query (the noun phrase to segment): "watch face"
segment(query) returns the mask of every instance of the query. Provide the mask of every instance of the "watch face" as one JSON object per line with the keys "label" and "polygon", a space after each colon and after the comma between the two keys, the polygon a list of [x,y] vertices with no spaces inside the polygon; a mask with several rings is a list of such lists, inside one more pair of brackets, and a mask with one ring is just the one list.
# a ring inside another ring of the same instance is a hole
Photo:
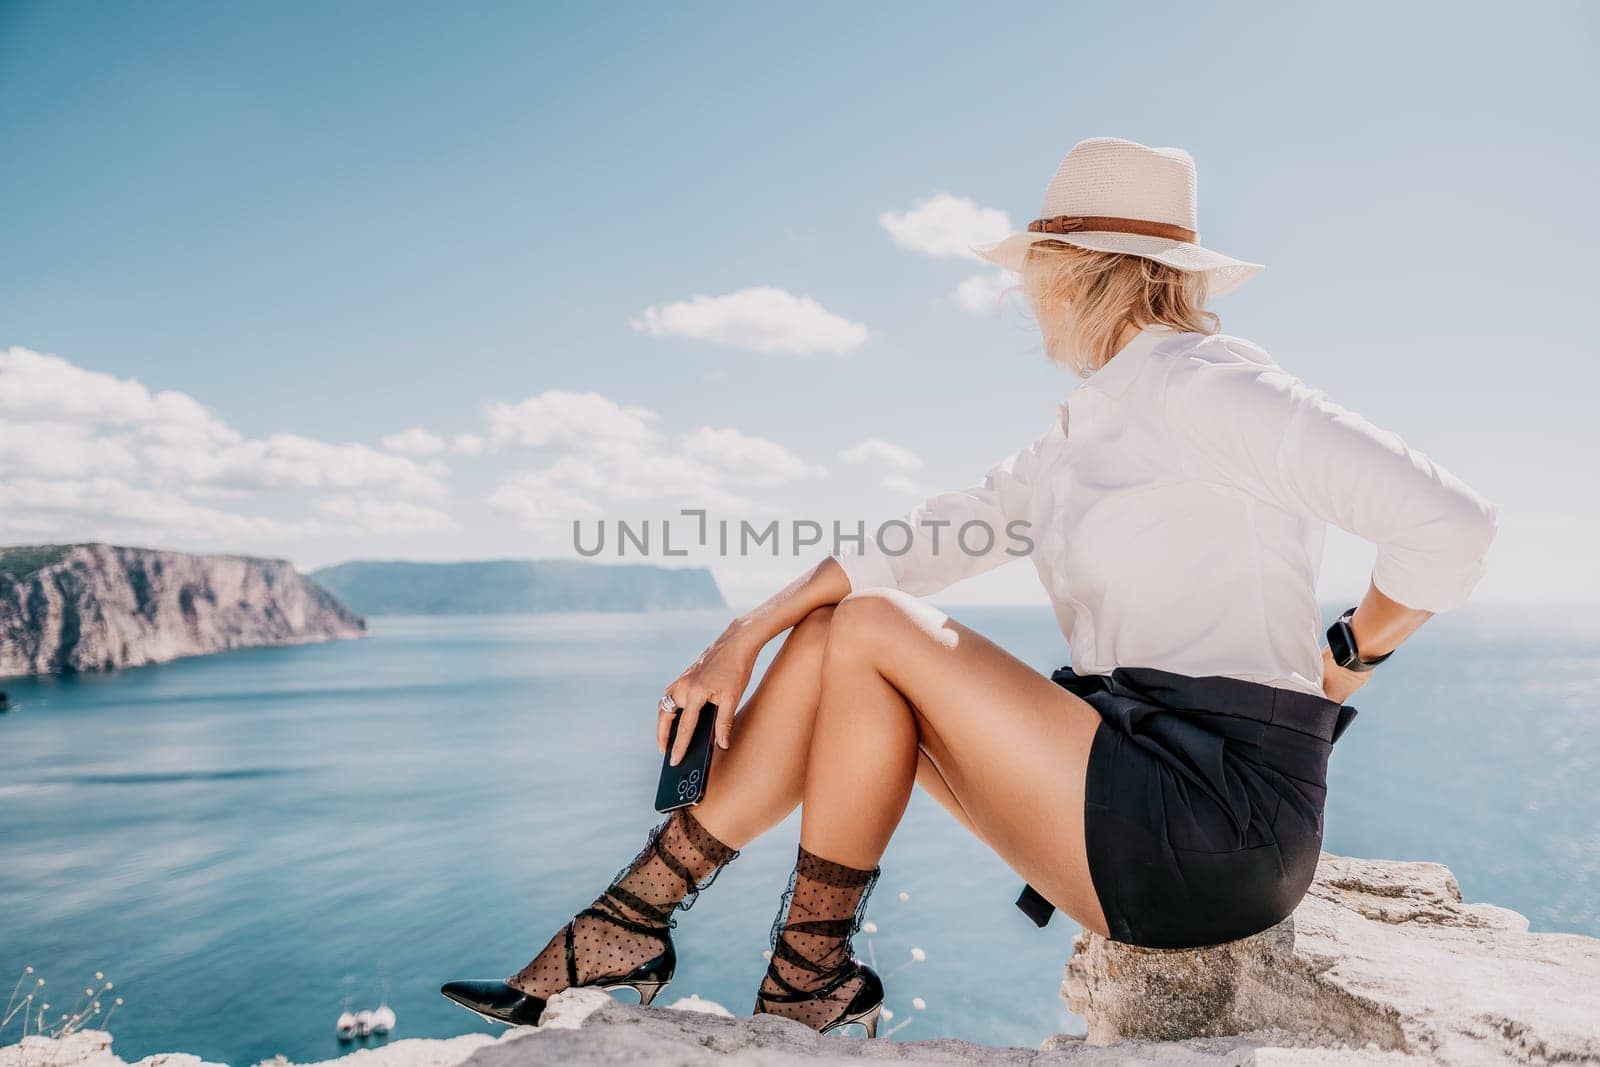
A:
{"label": "watch face", "polygon": [[1341,617],[1329,628],[1328,635],[1330,651],[1335,662],[1346,669],[1360,669],[1354,640],[1346,619]]}
{"label": "watch face", "polygon": [[1371,660],[1363,660],[1348,620],[1349,613],[1335,621],[1328,633],[1330,652],[1337,664],[1346,669],[1363,673],[1372,671],[1377,665],[1387,659],[1387,655]]}

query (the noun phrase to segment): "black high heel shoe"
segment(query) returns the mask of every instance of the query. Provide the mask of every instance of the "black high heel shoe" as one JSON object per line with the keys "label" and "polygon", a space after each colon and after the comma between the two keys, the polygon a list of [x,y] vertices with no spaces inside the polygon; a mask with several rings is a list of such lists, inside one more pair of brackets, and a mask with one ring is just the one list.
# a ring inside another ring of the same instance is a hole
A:
{"label": "black high heel shoe", "polygon": [[[670,936],[676,910],[687,910],[738,853],[706,830],[687,807],[676,810],[650,832],[643,850],[615,878],[594,904],[578,913],[564,928],[566,988],[634,989],[641,1005],[649,1005],[674,976],[677,955]],[[488,1020],[513,1025],[537,1025],[546,1006],[545,998],[525,995],[506,981],[470,980],[445,983],[441,994]],[[555,939],[512,981],[525,977],[539,988],[553,985],[559,963],[553,953]],[[583,953],[589,973],[609,967],[622,967],[652,951],[657,944],[660,950],[629,971],[580,980],[579,953]],[[590,920],[613,927],[610,937],[589,924]],[[576,928],[580,920],[586,923],[581,945]]]}
{"label": "black high heel shoe", "polygon": [[783,993],[759,993],[756,1009],[758,1013],[766,1010],[762,1004],[804,1004],[826,1000],[848,982],[858,977],[863,980],[862,985],[836,1018],[817,1028],[821,1036],[851,1024],[859,1024],[864,1028],[867,1038],[875,1038],[885,995],[881,979],[873,969],[859,960],[853,960],[833,977],[817,988],[807,991],[798,989],[769,972],[769,979],[783,988]]}
{"label": "black high heel shoe", "polygon": [[[565,926],[568,988],[632,989],[638,994],[640,1006],[649,1006],[675,974],[676,954],[669,930],[631,922],[589,907]],[[578,980],[574,927],[577,918],[598,919],[634,933],[644,934],[657,938],[663,947],[661,953],[625,974],[605,976],[583,981]],[[525,994],[502,980],[455,980],[441,986],[442,995],[489,1021],[515,1026],[537,1026],[548,1001]]]}
{"label": "black high heel shoe", "polygon": [[852,937],[861,927],[869,896],[881,873],[879,868],[860,869],[825,859],[802,846],[777,918],[772,927],[768,970],[758,990],[753,1012],[777,1014],[799,1022],[824,1035],[849,1025],[862,1025],[868,1038],[875,1038],[884,998],[883,982],[873,969],[852,956]]}

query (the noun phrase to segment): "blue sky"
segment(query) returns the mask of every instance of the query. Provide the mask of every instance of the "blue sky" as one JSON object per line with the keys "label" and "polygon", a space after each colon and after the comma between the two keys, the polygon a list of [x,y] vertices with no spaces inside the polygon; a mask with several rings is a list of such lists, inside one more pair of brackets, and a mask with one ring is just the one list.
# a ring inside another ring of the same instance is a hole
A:
{"label": "blue sky", "polygon": [[[356,557],[466,558],[570,552],[569,516],[670,516],[680,504],[720,503],[728,515],[878,519],[905,511],[920,490],[963,485],[1042,429],[1072,381],[1044,361],[1024,315],[970,310],[953,293],[983,265],[936,252],[940,230],[1031,217],[1059,157],[1079,138],[1107,134],[1190,149],[1198,160],[1205,241],[1269,269],[1217,307],[1227,330],[1263,343],[1283,365],[1428,452],[1500,504],[1503,524],[1482,599],[1600,599],[1600,573],[1586,553],[1600,538],[1596,347],[1589,323],[1596,250],[1597,15],[1586,5],[635,5],[0,2],[0,352],[0,542],[91,538],[285,555],[307,566]],[[735,600],[751,598],[799,564],[770,559],[713,564]],[[1329,596],[1359,590],[1371,550],[1335,536],[1324,576]],[[1032,597],[1026,565],[982,581],[968,598]],[[916,232],[897,241],[885,213]]]}

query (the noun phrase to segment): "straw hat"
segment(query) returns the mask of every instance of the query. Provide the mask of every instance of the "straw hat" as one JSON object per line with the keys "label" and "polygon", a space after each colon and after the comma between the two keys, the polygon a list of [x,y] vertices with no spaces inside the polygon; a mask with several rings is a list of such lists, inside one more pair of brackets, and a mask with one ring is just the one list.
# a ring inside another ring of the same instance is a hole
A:
{"label": "straw hat", "polygon": [[994,245],[973,248],[980,256],[1008,270],[1021,273],[1028,247],[1039,241],[1061,241],[1080,248],[1140,256],[1190,272],[1204,272],[1212,297],[1231,291],[1262,269],[1261,265],[1238,260],[1201,246],[1197,231],[1196,172],[1192,156],[1178,148],[1152,148],[1127,140],[1101,137],[1081,141],[1067,154],[1046,190],[1040,217],[1029,224],[1026,232],[1016,233]]}

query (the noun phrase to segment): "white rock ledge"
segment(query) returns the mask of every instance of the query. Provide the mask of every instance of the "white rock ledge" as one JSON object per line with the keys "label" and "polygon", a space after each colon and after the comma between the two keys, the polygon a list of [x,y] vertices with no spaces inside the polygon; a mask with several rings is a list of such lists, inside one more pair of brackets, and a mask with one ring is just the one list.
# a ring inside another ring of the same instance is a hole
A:
{"label": "white rock ledge", "polygon": [[[1313,888],[1291,919],[1256,937],[1204,950],[1159,952],[1116,945],[1094,935],[1079,936],[1062,991],[1070,1007],[1088,1019],[1088,1037],[1053,1036],[1038,1049],[984,1047],[954,1040],[899,1042],[819,1037],[801,1025],[770,1016],[737,1019],[698,999],[663,1009],[627,1006],[596,990],[573,990],[552,1000],[543,1026],[436,1041],[404,1040],[357,1052],[318,1067],[512,1067],[619,1064],[769,1067],[884,1061],[906,1064],[1027,1065],[1226,1065],[1600,1063],[1600,940],[1575,935],[1529,934],[1524,917],[1489,905],[1463,903],[1454,877],[1441,865],[1348,859],[1324,854]],[[0,1067],[121,1067],[108,1034],[87,1031],[57,1042],[39,1037],[0,1050]],[[133,1067],[209,1067],[196,1057],[178,1054],[145,1058]]]}
{"label": "white rock ledge", "polygon": [[1362,1047],[1449,1063],[1600,1063],[1600,940],[1579,935],[1530,933],[1524,916],[1492,905],[1464,903],[1454,875],[1439,864],[1351,859],[1324,853],[1308,896],[1287,921],[1261,935],[1214,948],[1176,952],[1142,950],[1114,944],[1094,935],[1079,935],[1063,986],[1063,998],[1088,1021],[1088,1041],[1097,1044],[1227,1035],[1247,1037],[1262,1045]]}

